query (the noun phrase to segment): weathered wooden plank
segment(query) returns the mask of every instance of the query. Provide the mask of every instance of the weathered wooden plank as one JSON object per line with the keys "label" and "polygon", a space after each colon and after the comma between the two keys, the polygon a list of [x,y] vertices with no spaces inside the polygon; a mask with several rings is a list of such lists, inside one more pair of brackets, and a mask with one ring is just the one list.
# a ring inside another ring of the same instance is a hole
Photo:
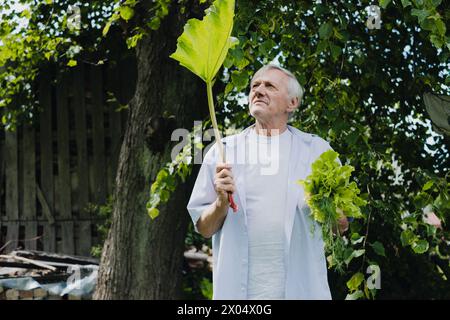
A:
{"label": "weathered wooden plank", "polygon": [[[48,206],[50,212],[54,213],[55,206],[54,205],[54,183],[53,160],[53,144],[52,115],[51,92],[52,88],[48,78],[44,78],[40,81],[39,94],[39,100],[43,110],[40,115],[40,188]],[[43,220],[49,217],[42,217]]]}
{"label": "weathered wooden plank", "polygon": [[104,118],[103,89],[103,85],[102,69],[98,67],[92,67],[90,79],[91,83],[93,108],[92,109],[92,124],[93,128],[92,133],[93,144],[94,176],[94,202],[98,204],[104,204],[106,197],[106,184],[105,141]]}
{"label": "weathered wooden plank", "polygon": [[87,140],[86,113],[84,79],[84,66],[80,65],[74,72],[74,97],[73,101],[74,103],[73,108],[75,115],[76,144],[77,148],[77,171],[76,171],[78,179],[77,192],[77,196],[76,200],[80,218],[90,218],[90,212],[85,209],[89,201],[89,186]]}
{"label": "weathered wooden plank", "polygon": [[6,161],[5,172],[6,179],[5,186],[6,191],[5,202],[6,213],[9,220],[19,220],[19,196],[18,191],[19,187],[18,174],[18,156],[17,131],[12,132],[8,130],[5,134],[5,163]]}
{"label": "weathered wooden plank", "polygon": [[44,215],[47,219],[50,224],[53,224],[55,221],[55,219],[46,199],[38,184],[36,184],[36,189],[37,197],[41,205]]}
{"label": "weathered wooden plank", "polygon": [[56,272],[57,268],[56,267],[42,262],[38,262],[33,260],[17,256],[12,253],[11,255],[0,255],[1,260],[0,262],[0,266],[13,268],[36,269],[49,269]]}
{"label": "weathered wooden plank", "polygon": [[96,190],[95,179],[94,166],[93,159],[92,157],[89,157],[88,169],[89,179],[90,200],[91,202],[95,202],[94,193],[95,188]]}
{"label": "weathered wooden plank", "polygon": [[61,224],[61,229],[62,233],[61,234],[62,244],[61,253],[70,254],[75,254],[74,237],[74,223],[71,221],[63,221]]}
{"label": "weathered wooden plank", "polygon": [[86,256],[90,256],[92,244],[91,235],[91,221],[86,220],[77,222],[77,229],[76,227],[77,234],[76,239],[77,239],[76,243],[76,247],[75,254],[77,255]]}
{"label": "weathered wooden plank", "polygon": [[91,265],[89,264],[98,265],[99,263],[99,259],[90,257],[75,255],[68,255],[52,253],[36,251],[26,250],[18,250],[13,252],[13,255],[16,256],[22,257],[36,261],[41,261],[49,265],[70,265],[68,264]]}
{"label": "weathered wooden plank", "polygon": [[25,249],[30,250],[36,250],[37,248],[37,222],[35,221],[28,221],[24,223],[25,227],[25,239],[24,243],[25,245]]}
{"label": "weathered wooden plank", "polygon": [[8,222],[7,224],[6,222],[7,229],[6,242],[7,246],[2,253],[6,254],[14,250],[18,247],[19,241],[19,224],[16,222]]}
{"label": "weathered wooden plank", "polygon": [[44,233],[43,226],[41,222],[37,222],[37,234],[38,238],[36,244],[36,250],[42,251],[44,250],[43,247],[44,236],[43,233]]}
{"label": "weathered wooden plank", "polygon": [[56,241],[55,224],[45,223],[43,225],[43,250],[46,252],[56,252]]}
{"label": "weathered wooden plank", "polygon": [[27,221],[36,219],[36,188],[35,165],[36,164],[35,157],[35,132],[33,127],[29,125],[25,125],[23,129],[22,152],[21,152],[23,167],[23,207],[22,220],[27,220]]}
{"label": "weathered wooden plank", "polygon": [[72,219],[71,204],[71,183],[70,168],[69,137],[69,121],[67,91],[67,79],[64,75],[62,79],[58,82],[56,90],[56,102],[57,106],[56,110],[57,116],[57,125],[58,171],[58,201],[59,217],[63,219]]}
{"label": "weathered wooden plank", "polygon": [[62,251],[62,233],[61,228],[62,230],[61,224],[57,222],[54,226],[55,226],[55,252],[61,253]]}

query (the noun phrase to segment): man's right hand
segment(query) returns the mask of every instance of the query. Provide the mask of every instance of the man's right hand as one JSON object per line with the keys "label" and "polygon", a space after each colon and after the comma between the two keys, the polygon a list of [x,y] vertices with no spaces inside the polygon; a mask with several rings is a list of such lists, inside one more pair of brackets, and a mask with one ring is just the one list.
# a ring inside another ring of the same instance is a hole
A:
{"label": "man's right hand", "polygon": [[216,172],[214,180],[214,187],[218,197],[219,206],[221,206],[228,203],[228,192],[233,194],[235,191],[235,186],[233,178],[231,165],[224,163],[218,163],[216,167]]}

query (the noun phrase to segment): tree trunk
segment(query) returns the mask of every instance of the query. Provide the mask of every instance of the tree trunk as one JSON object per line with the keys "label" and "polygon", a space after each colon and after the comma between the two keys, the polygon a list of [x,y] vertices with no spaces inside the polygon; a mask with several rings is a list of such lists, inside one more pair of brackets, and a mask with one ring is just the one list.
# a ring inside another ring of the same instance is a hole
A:
{"label": "tree trunk", "polygon": [[195,120],[202,120],[207,114],[205,86],[202,81],[170,59],[169,55],[176,50],[176,39],[181,34],[186,18],[179,13],[179,9],[173,5],[168,16],[164,19],[159,29],[140,41],[136,49],[138,76],[135,95],[130,103],[130,111],[123,143],[121,148],[115,185],[112,225],[103,248],[98,280],[94,299],[171,299],[180,298],[184,244],[189,218],[186,207],[191,188],[187,185],[180,185],[172,195],[167,206],[160,206],[160,216],[152,221],[147,214],[145,205],[149,197],[150,186],[156,174],[163,164],[170,160],[170,136],[172,132],[158,132],[159,136],[166,137],[162,141],[163,151],[158,151],[156,135],[149,136],[150,119],[157,119],[165,113],[175,116],[176,127],[191,129]]}

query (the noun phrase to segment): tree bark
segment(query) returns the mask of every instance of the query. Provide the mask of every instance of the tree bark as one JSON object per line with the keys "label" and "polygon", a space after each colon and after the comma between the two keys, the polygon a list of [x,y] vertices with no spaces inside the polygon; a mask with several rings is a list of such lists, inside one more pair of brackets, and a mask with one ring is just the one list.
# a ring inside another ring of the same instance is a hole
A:
{"label": "tree bark", "polygon": [[[124,138],[120,153],[115,183],[113,214],[112,224],[103,248],[97,286],[93,299],[170,299],[179,298],[181,293],[182,267],[185,237],[189,220],[186,206],[191,189],[191,183],[180,185],[172,195],[168,204],[160,207],[160,215],[154,221],[147,214],[145,205],[149,197],[150,186],[156,174],[163,164],[170,160],[170,145],[166,141],[163,153],[152,149],[148,144],[149,120],[160,117],[164,113],[175,116],[177,127],[191,129],[195,120],[203,120],[207,114],[205,86],[202,81],[170,59],[169,55],[175,51],[177,38],[182,32],[186,17],[179,13],[178,8],[173,5],[168,16],[163,21],[159,29],[138,43],[136,50],[138,76],[135,94],[130,103],[130,111]],[[172,132],[167,132],[168,141]]]}

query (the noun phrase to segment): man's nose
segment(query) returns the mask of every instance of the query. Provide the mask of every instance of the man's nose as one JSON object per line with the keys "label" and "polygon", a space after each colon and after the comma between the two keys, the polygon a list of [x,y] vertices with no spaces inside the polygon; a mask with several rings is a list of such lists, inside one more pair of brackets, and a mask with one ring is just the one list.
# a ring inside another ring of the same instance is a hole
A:
{"label": "man's nose", "polygon": [[258,97],[260,97],[264,95],[264,90],[262,85],[258,85],[258,86],[254,88],[254,94]]}

